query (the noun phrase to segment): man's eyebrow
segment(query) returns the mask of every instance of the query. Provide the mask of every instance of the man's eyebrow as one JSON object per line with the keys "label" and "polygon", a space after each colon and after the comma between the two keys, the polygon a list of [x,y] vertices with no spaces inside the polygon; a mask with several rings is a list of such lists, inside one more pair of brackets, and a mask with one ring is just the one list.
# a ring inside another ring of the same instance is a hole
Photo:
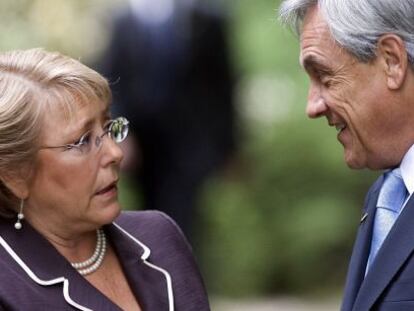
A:
{"label": "man's eyebrow", "polygon": [[312,56],[308,56],[303,59],[301,59],[301,65],[305,70],[309,72],[311,71],[321,73],[328,75],[333,75],[333,70],[331,69],[322,62],[316,57]]}

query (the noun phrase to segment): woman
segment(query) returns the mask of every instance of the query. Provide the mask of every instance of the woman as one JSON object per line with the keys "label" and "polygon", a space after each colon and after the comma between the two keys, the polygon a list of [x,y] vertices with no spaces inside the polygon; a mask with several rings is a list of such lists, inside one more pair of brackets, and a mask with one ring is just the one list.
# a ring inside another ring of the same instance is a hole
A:
{"label": "woman", "polygon": [[154,211],[121,213],[117,196],[117,183],[119,179],[119,168],[123,155],[117,144],[127,136],[129,122],[123,117],[110,120],[109,105],[111,96],[107,81],[99,74],[78,62],[60,54],[34,49],[0,54],[0,203],[1,208],[0,227],[0,307],[7,310],[209,310],[205,289],[188,245],[180,230],[166,215]]}

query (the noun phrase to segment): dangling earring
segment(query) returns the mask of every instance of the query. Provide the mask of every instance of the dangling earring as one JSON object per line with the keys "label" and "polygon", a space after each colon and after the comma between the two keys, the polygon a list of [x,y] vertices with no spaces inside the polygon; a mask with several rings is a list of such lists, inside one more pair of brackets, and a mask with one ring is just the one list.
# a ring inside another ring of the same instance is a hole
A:
{"label": "dangling earring", "polygon": [[21,220],[25,219],[24,218],[23,210],[24,204],[24,199],[21,199],[20,203],[20,207],[19,212],[17,215],[17,221],[14,226],[16,228],[14,229],[20,230],[22,227]]}

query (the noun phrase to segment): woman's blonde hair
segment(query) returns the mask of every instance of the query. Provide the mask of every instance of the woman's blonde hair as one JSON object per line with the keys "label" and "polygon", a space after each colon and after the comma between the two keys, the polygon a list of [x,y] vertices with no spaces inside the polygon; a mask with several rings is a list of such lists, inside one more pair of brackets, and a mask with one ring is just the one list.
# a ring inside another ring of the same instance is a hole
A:
{"label": "woman's blonde hair", "polygon": [[[26,166],[34,160],[39,147],[39,139],[44,118],[53,118],[49,111],[57,111],[52,107],[60,107],[64,113],[69,115],[80,104],[87,104],[98,100],[106,104],[111,102],[111,94],[107,80],[95,71],[73,59],[56,52],[49,52],[42,49],[31,49],[0,53],[0,176],[11,174],[20,168]],[[17,199],[1,180],[0,182],[0,215],[5,216],[10,215],[10,211],[15,209]]]}

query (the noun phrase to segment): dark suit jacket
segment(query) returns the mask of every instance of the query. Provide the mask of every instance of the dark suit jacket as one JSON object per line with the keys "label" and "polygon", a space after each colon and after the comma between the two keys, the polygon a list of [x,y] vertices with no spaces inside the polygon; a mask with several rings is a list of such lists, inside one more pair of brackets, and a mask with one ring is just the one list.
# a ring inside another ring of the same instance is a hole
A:
{"label": "dark suit jacket", "polygon": [[[159,212],[149,211],[147,212],[130,212],[121,214],[114,223],[104,227],[108,238],[116,251],[132,290],[144,310],[160,311],[165,310],[192,310],[196,311],[210,310],[205,289],[188,244],[178,227],[166,216]],[[13,221],[0,220],[0,310],[100,310],[121,310],[116,305],[83,278],[55,248],[26,222],[20,231],[14,230]]]}
{"label": "dark suit jacket", "polygon": [[369,252],[377,200],[384,177],[380,177],[373,185],[368,193],[363,211],[369,215],[361,222],[349,267],[343,302],[341,310],[346,311],[365,311],[372,310],[403,311],[414,310],[414,258],[413,254],[414,246],[414,199],[411,197],[384,242],[366,276],[364,277]]}

